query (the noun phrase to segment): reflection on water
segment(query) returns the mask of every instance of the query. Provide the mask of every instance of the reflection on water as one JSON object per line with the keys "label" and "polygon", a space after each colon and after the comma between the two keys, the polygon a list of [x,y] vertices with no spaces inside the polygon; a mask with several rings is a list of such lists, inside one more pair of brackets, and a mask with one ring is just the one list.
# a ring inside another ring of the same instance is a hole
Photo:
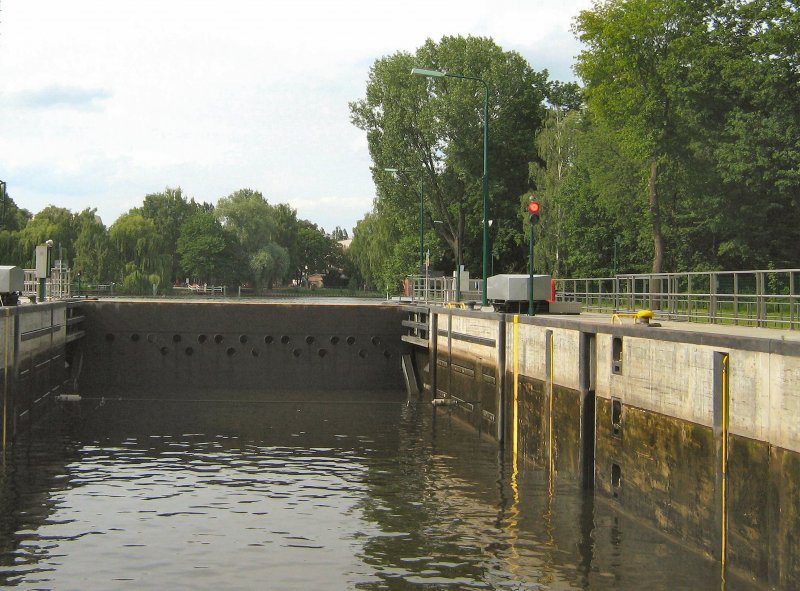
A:
{"label": "reflection on water", "polygon": [[17,445],[0,473],[0,588],[69,590],[150,589],[648,589],[719,588],[718,567],[614,513],[610,505],[583,495],[573,484],[564,484],[550,494],[545,473],[521,465],[517,471],[498,451],[497,445],[441,413],[432,421],[430,407],[396,403],[215,403],[119,401],[60,410]]}

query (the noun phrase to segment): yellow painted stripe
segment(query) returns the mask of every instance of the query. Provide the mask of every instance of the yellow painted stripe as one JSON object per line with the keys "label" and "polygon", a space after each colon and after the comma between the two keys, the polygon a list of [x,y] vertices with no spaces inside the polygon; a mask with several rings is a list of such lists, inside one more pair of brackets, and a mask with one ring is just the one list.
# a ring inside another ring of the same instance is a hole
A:
{"label": "yellow painted stripe", "polygon": [[721,470],[722,474],[721,493],[721,575],[723,586],[725,582],[728,538],[728,503],[727,494],[728,451],[729,419],[729,355],[724,355],[722,362],[722,413]]}
{"label": "yellow painted stripe", "polygon": [[11,324],[10,319],[10,308],[5,308],[4,335],[4,381],[3,404],[3,418],[2,447],[4,454],[4,462],[5,460],[5,452],[7,447],[8,413],[8,399],[9,395],[8,382],[9,350],[9,329]]}
{"label": "yellow painted stripe", "polygon": [[512,469],[515,474],[517,470],[518,448],[518,411],[519,389],[519,315],[514,315],[514,326],[513,330],[514,336],[514,343],[513,348],[514,352],[513,373],[513,419],[512,436],[512,455],[513,465]]}
{"label": "yellow painted stripe", "polygon": [[548,436],[549,440],[548,447],[548,482],[550,489],[552,495],[554,480],[554,455],[553,451],[554,439],[554,416],[553,418],[554,405],[554,333],[551,332],[549,347],[550,348],[549,387],[549,398],[548,403],[549,407],[548,418]]}

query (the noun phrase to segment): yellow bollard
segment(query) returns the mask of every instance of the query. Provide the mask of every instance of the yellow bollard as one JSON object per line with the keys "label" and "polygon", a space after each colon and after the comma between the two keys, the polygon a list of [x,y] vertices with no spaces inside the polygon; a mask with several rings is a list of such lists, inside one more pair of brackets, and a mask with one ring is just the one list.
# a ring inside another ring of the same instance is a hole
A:
{"label": "yellow bollard", "polygon": [[623,316],[633,318],[635,323],[639,324],[650,325],[650,322],[654,316],[653,312],[650,310],[640,310],[634,313],[616,313],[612,315],[612,324],[618,320],[621,324]]}

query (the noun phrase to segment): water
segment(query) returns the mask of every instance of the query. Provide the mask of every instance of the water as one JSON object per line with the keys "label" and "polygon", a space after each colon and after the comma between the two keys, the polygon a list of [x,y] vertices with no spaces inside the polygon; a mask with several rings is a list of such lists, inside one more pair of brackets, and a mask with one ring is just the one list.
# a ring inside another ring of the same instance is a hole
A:
{"label": "water", "polygon": [[385,589],[595,589],[720,589],[719,566],[616,513],[612,505],[585,495],[571,482],[551,488],[544,472],[522,465],[517,471],[494,443],[439,410],[434,418],[428,405],[410,406],[393,401],[346,403],[238,403],[230,402],[84,401],[80,406],[60,409],[25,437],[5,461],[0,490],[0,588],[73,590],[228,589],[232,590]]}

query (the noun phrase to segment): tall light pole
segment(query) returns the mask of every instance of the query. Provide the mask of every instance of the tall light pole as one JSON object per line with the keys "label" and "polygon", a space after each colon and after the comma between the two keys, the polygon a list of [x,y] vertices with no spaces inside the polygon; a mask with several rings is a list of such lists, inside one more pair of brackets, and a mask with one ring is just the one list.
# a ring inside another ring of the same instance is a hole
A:
{"label": "tall light pole", "polygon": [[0,212],[0,228],[4,225],[5,221],[6,201],[6,186],[7,186],[5,181],[0,180],[0,198],[2,201]]}
{"label": "tall light pole", "polygon": [[[482,182],[483,204],[483,238],[482,261],[483,272],[482,287],[482,306],[486,306],[488,302],[487,297],[487,284],[489,251],[488,242],[489,226],[488,203],[489,199],[488,190],[488,179],[489,175],[488,162],[488,147],[489,125],[488,111],[489,93],[489,87],[487,82],[481,78],[447,73],[435,70],[413,68],[411,72],[414,75],[437,78],[448,77],[471,80],[480,82],[485,88],[483,135],[483,177]],[[460,268],[457,272],[460,278]]]}
{"label": "tall light pole", "polygon": [[[420,269],[422,274],[425,267],[424,232],[424,173],[420,172],[420,196],[419,225],[420,247]],[[384,168],[384,171],[396,174],[398,173],[409,174],[416,174],[417,171],[393,168]]]}

